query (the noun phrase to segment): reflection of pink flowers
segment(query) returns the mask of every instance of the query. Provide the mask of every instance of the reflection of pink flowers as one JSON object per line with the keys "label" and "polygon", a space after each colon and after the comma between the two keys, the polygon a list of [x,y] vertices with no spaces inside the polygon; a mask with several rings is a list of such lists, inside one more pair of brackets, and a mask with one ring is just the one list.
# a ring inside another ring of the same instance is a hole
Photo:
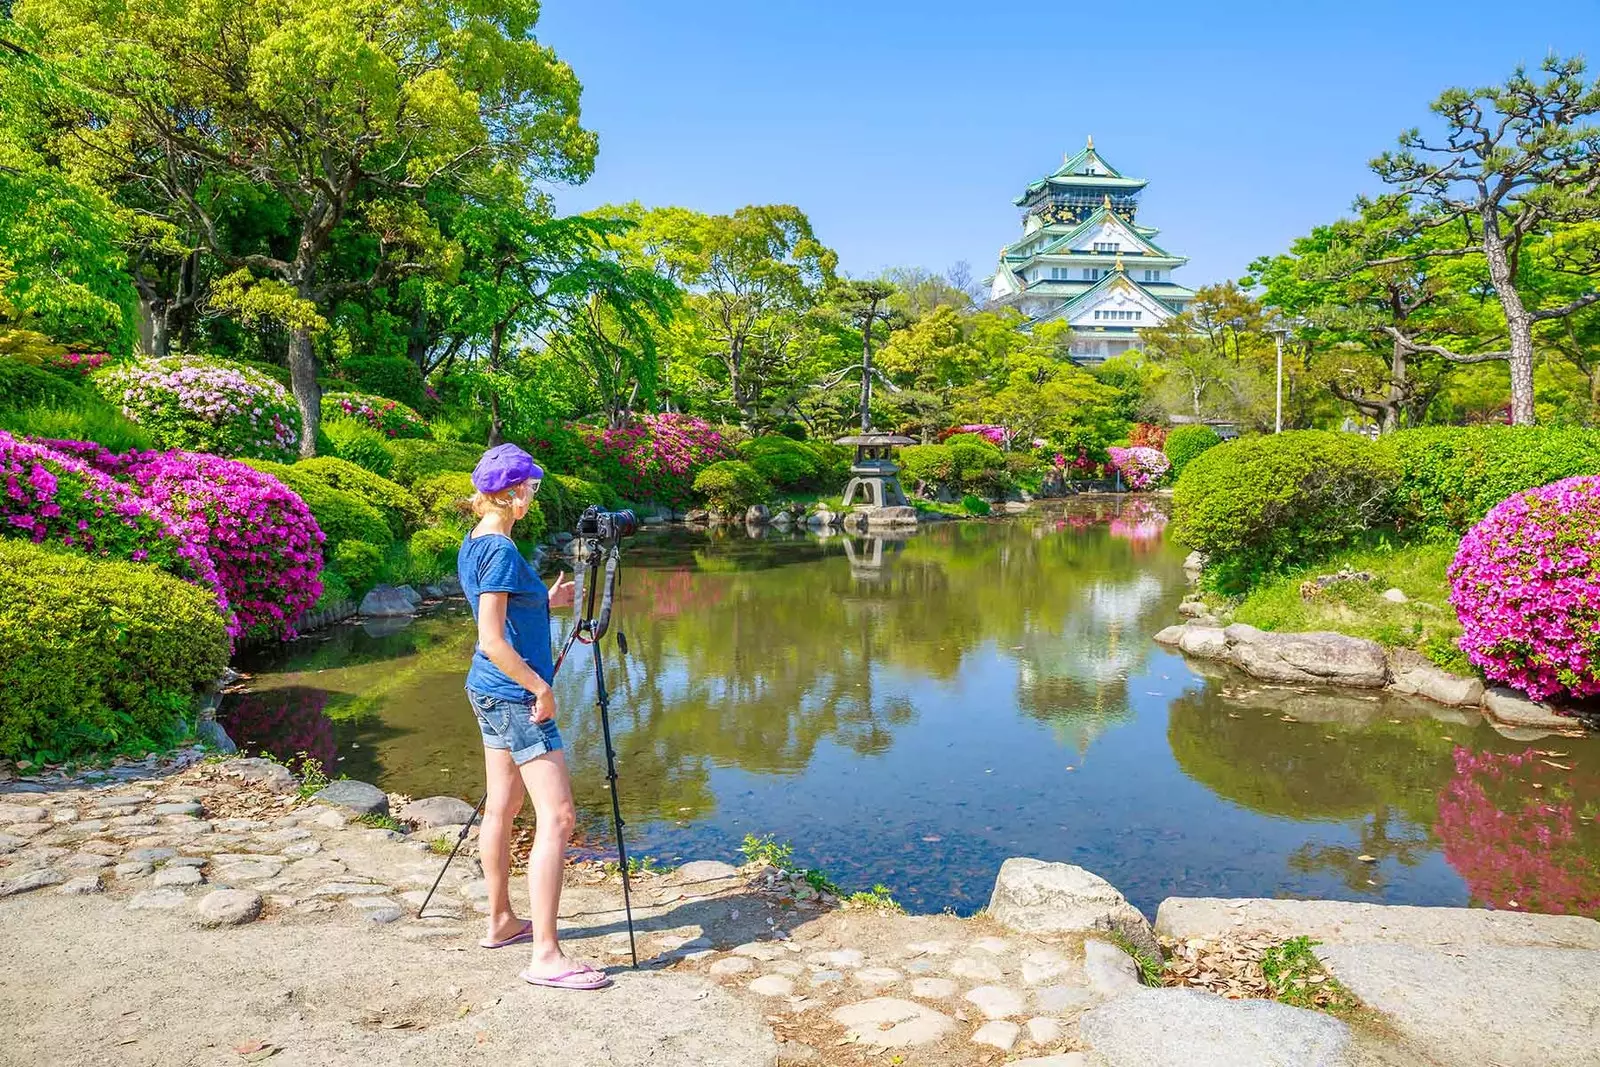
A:
{"label": "reflection of pink flowers", "polygon": [[1497,907],[1539,912],[1600,915],[1600,866],[1596,859],[1595,829],[1581,825],[1576,809],[1600,801],[1600,782],[1551,765],[1537,749],[1515,754],[1477,752],[1459,746],[1454,750],[1455,776],[1440,795],[1436,827],[1447,862],[1463,877],[1474,900]]}
{"label": "reflection of pink flowers", "polygon": [[1109,529],[1112,536],[1132,542],[1138,547],[1159,541],[1169,520],[1167,514],[1147,501],[1139,500],[1123,510],[1110,521]]}
{"label": "reflection of pink flowers", "polygon": [[301,753],[331,774],[337,758],[333,723],[324,711],[328,694],[323,690],[291,687],[250,693],[224,703],[218,713],[218,720],[236,743],[252,753],[266,753],[298,770]]}

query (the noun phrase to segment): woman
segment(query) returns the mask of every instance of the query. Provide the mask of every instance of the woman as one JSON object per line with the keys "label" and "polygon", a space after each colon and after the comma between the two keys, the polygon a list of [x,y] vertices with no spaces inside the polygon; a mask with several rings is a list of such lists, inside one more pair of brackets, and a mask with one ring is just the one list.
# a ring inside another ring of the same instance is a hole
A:
{"label": "woman", "polygon": [[[533,984],[567,989],[596,990],[611,983],[606,974],[565,957],[557,940],[557,914],[562,887],[565,849],[575,822],[570,780],[556,723],[549,608],[572,604],[573,586],[562,574],[548,591],[509,537],[515,523],[526,514],[544,473],[524,450],[508,443],[486,450],[473,472],[473,507],[480,520],[463,542],[458,557],[458,577],[477,624],[478,640],[465,685],[484,740],[487,790],[478,848],[488,890],[488,930],[480,944],[487,949],[531,943],[532,959],[520,977]],[[527,867],[531,919],[518,919],[509,901],[510,843],[514,820],[527,793],[533,800],[537,828]]]}

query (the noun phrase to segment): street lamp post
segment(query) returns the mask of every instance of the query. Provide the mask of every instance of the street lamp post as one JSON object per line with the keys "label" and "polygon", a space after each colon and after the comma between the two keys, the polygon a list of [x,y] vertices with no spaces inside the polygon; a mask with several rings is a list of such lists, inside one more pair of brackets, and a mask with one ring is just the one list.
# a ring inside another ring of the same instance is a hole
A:
{"label": "street lamp post", "polygon": [[1282,397],[1283,375],[1283,339],[1290,332],[1286,326],[1279,325],[1273,327],[1269,327],[1269,331],[1274,335],[1276,347],[1275,415],[1275,433],[1282,433]]}

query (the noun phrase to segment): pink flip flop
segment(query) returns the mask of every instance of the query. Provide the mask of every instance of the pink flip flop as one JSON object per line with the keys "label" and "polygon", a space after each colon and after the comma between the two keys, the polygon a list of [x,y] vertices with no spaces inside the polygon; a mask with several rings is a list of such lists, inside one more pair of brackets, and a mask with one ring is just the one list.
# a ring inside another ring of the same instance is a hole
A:
{"label": "pink flip flop", "polygon": [[508,938],[498,941],[479,940],[480,947],[487,949],[497,949],[526,943],[532,940],[532,924],[529,920],[524,923],[522,930]]}
{"label": "pink flip flop", "polygon": [[583,966],[551,977],[538,977],[530,975],[525,971],[518,973],[521,979],[533,985],[559,989],[578,990],[597,990],[612,985],[612,978],[587,966]]}

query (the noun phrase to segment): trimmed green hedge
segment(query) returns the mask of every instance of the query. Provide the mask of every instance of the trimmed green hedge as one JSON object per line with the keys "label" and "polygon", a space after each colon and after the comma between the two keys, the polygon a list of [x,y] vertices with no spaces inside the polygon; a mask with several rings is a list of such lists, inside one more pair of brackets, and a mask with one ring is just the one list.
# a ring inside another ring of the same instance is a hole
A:
{"label": "trimmed green hedge", "polygon": [[215,680],[229,660],[229,639],[212,593],[146,565],[102,560],[45,548],[17,540],[0,540],[0,758],[62,759],[81,752],[162,748],[177,740],[195,690]]}
{"label": "trimmed green hedge", "polygon": [[392,439],[385,443],[394,460],[389,477],[400,485],[411,486],[420,480],[431,475],[448,472],[471,472],[486,448],[473,444],[412,439]]}
{"label": "trimmed green hedge", "polygon": [[752,438],[740,444],[737,450],[741,458],[774,487],[783,490],[807,490],[838,491],[847,479],[852,455],[848,449],[823,442],[800,441],[781,435]]}
{"label": "trimmed green hedge", "polygon": [[376,585],[383,575],[388,562],[388,549],[373,543],[359,540],[342,540],[328,557],[328,566],[340,576],[353,595],[359,596]]}
{"label": "trimmed green hedge", "polygon": [[391,399],[420,410],[427,405],[428,399],[424,390],[425,383],[420,368],[403,356],[359,355],[346,358],[339,366],[340,374],[354,384],[357,391]]}
{"label": "trimmed green hedge", "polygon": [[423,512],[422,505],[414,493],[402,486],[349,461],[333,457],[318,457],[297,462],[294,466],[297,470],[309,473],[334,489],[351,493],[370,504],[382,514],[397,540],[420,524]]}
{"label": "trimmed green hedge", "polygon": [[1174,483],[1190,463],[1201,454],[1222,443],[1221,438],[1212,427],[1204,425],[1182,425],[1171,430],[1164,443],[1163,450],[1171,465],[1171,479]]}
{"label": "trimmed green hedge", "polygon": [[475,491],[470,474],[463,472],[447,472],[429,476],[416,482],[412,488],[422,506],[425,518],[431,522],[450,525],[461,528],[471,527],[477,519],[471,509],[471,499]]}
{"label": "trimmed green hedge", "polygon": [[383,514],[356,494],[335,488],[312,471],[305,469],[299,464],[290,465],[263,461],[246,461],[250,466],[276,477],[305,501],[326,538],[324,553],[331,558],[339,543],[349,540],[362,541],[385,547],[394,542],[394,535]]}
{"label": "trimmed green hedge", "polygon": [[388,439],[378,431],[353,420],[339,419],[323,423],[319,432],[328,447],[324,453],[323,441],[319,439],[319,453],[332,455],[356,464],[385,478],[391,477],[394,465],[394,457],[386,446]]}
{"label": "trimmed green hedge", "polygon": [[1309,430],[1242,439],[1210,449],[1194,459],[1176,488],[1171,533],[1176,542],[1208,554],[1208,579],[1225,591],[1237,591],[1290,564],[1315,559],[1348,544],[1390,519],[1398,473],[1391,453],[1354,434]]}
{"label": "trimmed green hedge", "polygon": [[954,435],[944,444],[906,446],[899,451],[899,462],[906,479],[959,496],[971,494],[991,498],[1002,496],[1013,484],[1004,452],[977,435]]}
{"label": "trimmed green hedge", "polygon": [[1405,530],[1439,538],[1455,536],[1482,519],[1491,507],[1519,492],[1580,474],[1600,474],[1600,433],[1588,429],[1506,426],[1424,428],[1404,431],[1380,439],[1378,445],[1397,469],[1399,480],[1395,490],[1397,523]]}
{"label": "trimmed green hedge", "polygon": [[765,503],[771,492],[771,487],[750,463],[733,460],[724,460],[710,464],[701,470],[694,480],[693,487],[696,494],[706,501],[710,508],[724,512],[739,512],[753,505]]}
{"label": "trimmed green hedge", "polygon": [[[455,573],[458,553],[464,536],[462,530],[443,527],[430,527],[419,530],[411,536],[408,545],[409,567],[409,579],[414,582],[431,583],[446,575]],[[519,522],[518,534],[526,533]]]}
{"label": "trimmed green hedge", "polygon": [[[572,531],[578,517],[588,506],[597,505],[606,510],[615,510],[621,506],[621,499],[617,491],[605,483],[588,480],[572,475],[546,473],[536,502],[541,507],[550,529]],[[532,510],[518,527],[519,536],[532,536],[528,520],[533,518]]]}
{"label": "trimmed green hedge", "polygon": [[0,411],[15,411],[37,407],[68,409],[81,409],[93,406],[101,399],[85,386],[74,384],[62,376],[40,367],[0,356]]}

